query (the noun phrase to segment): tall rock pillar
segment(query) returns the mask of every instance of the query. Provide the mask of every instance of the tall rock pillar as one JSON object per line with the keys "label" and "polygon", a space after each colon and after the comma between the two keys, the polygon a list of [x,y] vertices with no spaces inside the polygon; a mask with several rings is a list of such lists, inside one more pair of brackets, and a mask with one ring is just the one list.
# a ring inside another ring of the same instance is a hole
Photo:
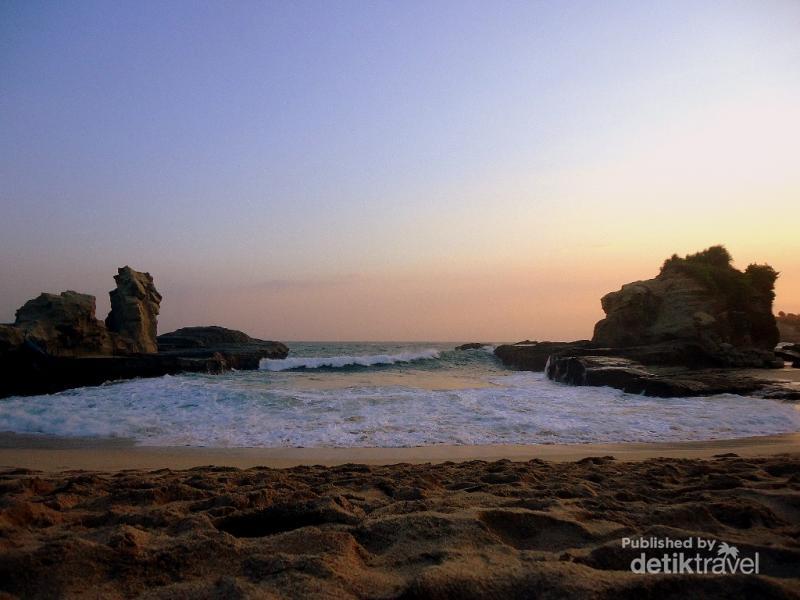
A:
{"label": "tall rock pillar", "polygon": [[128,347],[128,352],[153,353],[157,352],[157,317],[162,297],[154,286],[152,276],[148,273],[138,272],[126,266],[118,269],[118,274],[114,276],[117,285],[116,289],[110,292],[111,310],[105,322],[108,330],[118,333],[122,340]]}

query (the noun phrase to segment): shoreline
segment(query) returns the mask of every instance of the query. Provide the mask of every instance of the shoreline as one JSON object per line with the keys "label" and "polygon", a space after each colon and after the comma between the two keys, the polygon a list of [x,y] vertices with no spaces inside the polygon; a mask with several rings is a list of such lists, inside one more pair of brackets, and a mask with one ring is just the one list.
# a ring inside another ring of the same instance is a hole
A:
{"label": "shoreline", "polygon": [[245,469],[258,466],[284,468],[306,465],[332,466],[350,463],[373,465],[415,464],[453,462],[509,460],[519,462],[540,459],[555,462],[577,461],[592,456],[613,456],[621,462],[641,461],[653,458],[706,459],[716,455],[732,453],[742,457],[755,457],[782,454],[800,454],[800,432],[785,434],[744,438],[678,442],[651,442],[532,445],[444,445],[392,448],[355,447],[351,448],[320,447],[310,448],[233,448],[138,446],[132,440],[119,438],[75,438],[42,436],[2,432],[0,436],[0,468],[21,468],[52,472],[70,470],[104,471],[170,469],[180,470],[212,465]]}

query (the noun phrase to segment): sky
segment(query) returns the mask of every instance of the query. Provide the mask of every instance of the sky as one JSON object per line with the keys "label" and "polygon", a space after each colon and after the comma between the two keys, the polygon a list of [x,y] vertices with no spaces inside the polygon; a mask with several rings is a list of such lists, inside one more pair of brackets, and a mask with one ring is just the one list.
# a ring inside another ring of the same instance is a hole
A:
{"label": "sky", "polygon": [[487,1],[145,2],[3,2],[0,6],[0,322],[11,322],[18,307],[42,291],[78,290],[96,295],[100,319],[109,311],[108,293],[118,266],[150,272],[163,296],[158,331],[214,323],[278,340],[412,340],[503,341],[588,338],[601,313],[600,297],[627,282],[654,276],[665,258],[724,243],[739,267],[767,262],[780,271],[775,309],[800,313],[800,3],[795,0],[654,2]]}

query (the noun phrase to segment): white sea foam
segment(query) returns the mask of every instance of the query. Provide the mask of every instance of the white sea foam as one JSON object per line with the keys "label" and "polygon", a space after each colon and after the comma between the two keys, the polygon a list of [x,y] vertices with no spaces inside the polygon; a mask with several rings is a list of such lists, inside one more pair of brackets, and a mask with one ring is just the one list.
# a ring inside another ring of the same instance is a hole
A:
{"label": "white sea foam", "polygon": [[276,371],[283,371],[295,369],[338,368],[353,366],[365,366],[388,365],[400,363],[407,363],[422,360],[439,358],[440,351],[435,349],[424,349],[424,350],[405,352],[394,354],[387,354],[352,356],[308,357],[293,357],[282,359],[261,359],[259,366],[261,370]]}
{"label": "white sea foam", "polygon": [[226,447],[389,447],[444,444],[639,442],[702,440],[786,433],[800,430],[800,412],[795,404],[732,395],[663,399],[626,394],[610,388],[573,387],[552,383],[539,373],[487,374],[491,387],[435,391],[403,386],[356,385],[340,389],[313,389],[301,382],[326,377],[325,373],[311,372],[270,373],[254,371],[213,376],[191,375],[145,379],[67,391],[56,395],[0,400],[0,431],[76,436],[109,436],[130,437],[145,445],[184,445]]}

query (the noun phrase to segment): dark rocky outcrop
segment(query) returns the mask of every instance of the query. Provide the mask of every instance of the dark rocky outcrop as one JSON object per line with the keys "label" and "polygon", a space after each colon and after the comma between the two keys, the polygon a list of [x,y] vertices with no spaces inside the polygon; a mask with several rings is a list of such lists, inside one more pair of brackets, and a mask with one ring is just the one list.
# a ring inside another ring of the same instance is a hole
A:
{"label": "dark rocky outcrop", "polygon": [[6,364],[0,366],[0,398],[15,395],[33,395],[59,392],[71,388],[102,384],[106,382],[141,377],[152,377],[189,372],[220,373],[228,369],[228,361],[221,355],[197,358],[156,353],[119,356],[53,357],[30,347],[25,347],[8,358]]}
{"label": "dark rocky outcrop", "polygon": [[588,349],[592,347],[591,341],[585,340],[570,342],[552,342],[548,341],[540,342],[526,340],[515,344],[501,345],[496,348],[494,353],[505,366],[518,370],[543,371],[550,356],[556,354],[567,351],[576,351],[580,349]]}
{"label": "dark rocky outcrop", "polygon": [[286,358],[289,348],[280,342],[262,340],[253,338],[242,332],[217,326],[207,326],[203,327],[187,327],[157,337],[160,355],[200,359],[218,357],[224,362],[224,368],[241,369],[257,369],[262,359]]}
{"label": "dark rocky outcrop", "polygon": [[210,348],[216,346],[261,343],[275,343],[273,342],[266,342],[251,337],[243,332],[218,326],[197,326],[181,328],[175,331],[159,335],[157,339],[159,351],[168,351],[181,349],[202,348]]}
{"label": "dark rocky outcrop", "polygon": [[775,354],[781,359],[792,364],[793,367],[800,368],[800,344],[780,344],[776,349]]}
{"label": "dark rocky outcrop", "polygon": [[241,332],[218,327],[197,327],[181,329],[161,337],[156,338],[157,318],[161,297],[154,286],[152,276],[134,270],[126,266],[118,270],[116,289],[110,292],[112,308],[105,324],[95,317],[95,300],[93,296],[70,291],[59,294],[42,294],[18,309],[15,324],[0,325],[0,397],[57,392],[74,387],[100,384],[107,381],[188,372],[216,373],[229,369],[257,369],[262,358],[285,358],[289,349],[281,343],[254,339]]}
{"label": "dark rocky outcrop", "polygon": [[732,267],[730,254],[720,245],[684,258],[674,256],[665,262],[659,274],[653,279],[626,284],[618,291],[607,294],[600,300],[607,317],[596,324],[592,342],[598,347],[623,348],[669,344],[676,348],[690,346],[698,363],[686,366],[777,367],[773,351],[780,337],[772,310],[776,272],[767,265],[751,265],[743,272]]}
{"label": "dark rocky outcrop", "polygon": [[467,343],[457,346],[454,350],[461,351],[474,350],[482,348],[490,344],[473,342],[474,343]]}
{"label": "dark rocky outcrop", "polygon": [[781,344],[776,348],[775,352],[778,357],[786,361],[790,362],[800,360],[800,344],[786,345],[788,344]]}
{"label": "dark rocky outcrop", "polygon": [[154,286],[152,276],[148,273],[138,272],[126,266],[119,269],[114,278],[118,286],[109,293],[111,301],[111,310],[105,322],[109,331],[116,332],[125,342],[130,353],[153,353],[158,351],[157,337],[157,317],[162,298]]}
{"label": "dark rocky outcrop", "polygon": [[800,400],[800,389],[786,382],[756,377],[744,370],[722,369],[696,369],[647,367],[633,360],[617,357],[583,355],[579,356],[561,356],[552,358],[547,367],[547,377],[557,382],[580,386],[607,386],[630,393],[659,397],[682,397],[705,396],[726,393],[748,395],[787,400]]}

